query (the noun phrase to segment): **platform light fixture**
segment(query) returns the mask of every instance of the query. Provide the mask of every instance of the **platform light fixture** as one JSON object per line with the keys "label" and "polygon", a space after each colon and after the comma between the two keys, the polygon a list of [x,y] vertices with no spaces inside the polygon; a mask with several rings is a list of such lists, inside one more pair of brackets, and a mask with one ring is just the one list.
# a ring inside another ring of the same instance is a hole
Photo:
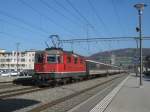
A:
{"label": "platform light fixture", "polygon": [[140,86],[143,85],[142,80],[143,66],[142,53],[142,14],[145,6],[146,8],[147,5],[143,3],[137,3],[139,4],[135,4],[134,7],[138,10],[139,22],[139,26],[135,29],[139,29],[136,31],[139,32],[140,47]]}

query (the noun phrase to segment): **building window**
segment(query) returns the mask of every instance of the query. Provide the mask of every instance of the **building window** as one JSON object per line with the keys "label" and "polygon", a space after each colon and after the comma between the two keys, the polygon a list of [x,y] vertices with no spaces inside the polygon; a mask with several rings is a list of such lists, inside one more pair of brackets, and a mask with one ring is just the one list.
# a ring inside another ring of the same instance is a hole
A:
{"label": "building window", "polygon": [[21,62],[25,62],[25,61],[24,57],[22,60],[21,58]]}
{"label": "building window", "polygon": [[32,62],[34,62],[34,58],[32,58]]}
{"label": "building window", "polygon": [[10,62],[12,60],[8,58],[8,59],[5,60],[8,62]]}
{"label": "building window", "polygon": [[21,53],[21,57],[24,57],[25,55],[25,53]]}

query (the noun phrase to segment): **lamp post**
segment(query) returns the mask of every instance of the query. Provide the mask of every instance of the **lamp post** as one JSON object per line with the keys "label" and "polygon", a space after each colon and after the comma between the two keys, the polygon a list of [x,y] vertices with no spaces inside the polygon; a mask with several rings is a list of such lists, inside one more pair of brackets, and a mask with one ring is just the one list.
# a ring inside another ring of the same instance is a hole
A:
{"label": "lamp post", "polygon": [[147,5],[143,3],[138,3],[140,4],[135,4],[134,7],[138,10],[139,22],[139,27],[136,28],[139,33],[140,45],[140,87],[142,84],[142,77],[143,69],[142,66],[143,68],[142,55],[142,34],[141,23],[142,25],[141,20],[142,18],[141,17],[145,6],[147,6]]}
{"label": "lamp post", "polygon": [[[139,41],[136,37],[135,39],[136,43],[136,54],[134,55],[138,55],[139,53],[138,54],[139,45],[138,47]],[[136,78],[138,75],[138,63],[136,63],[135,66]],[[140,62],[138,60],[140,59],[136,60],[136,61]]]}
{"label": "lamp post", "polygon": [[18,42],[16,43],[17,53],[16,51],[17,60],[15,61],[17,61],[16,65],[17,71],[17,76],[18,74],[18,68],[19,68],[18,64],[19,60],[18,56],[19,54],[18,55],[19,51],[18,53],[20,43]]}

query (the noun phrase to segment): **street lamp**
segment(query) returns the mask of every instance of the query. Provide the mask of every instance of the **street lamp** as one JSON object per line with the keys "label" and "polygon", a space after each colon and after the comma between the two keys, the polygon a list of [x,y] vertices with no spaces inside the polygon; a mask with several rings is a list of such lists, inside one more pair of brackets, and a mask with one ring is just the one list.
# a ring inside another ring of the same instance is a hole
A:
{"label": "street lamp", "polygon": [[134,7],[138,10],[139,20],[139,27],[136,28],[139,33],[140,45],[140,87],[142,84],[142,77],[143,70],[142,66],[143,68],[142,55],[142,35],[141,22],[141,17],[145,6],[146,8],[147,5],[143,3],[138,3],[140,4],[135,4]]}
{"label": "street lamp", "polygon": [[19,47],[20,43],[18,41],[16,44],[17,51],[16,56],[17,56],[17,60],[15,61],[17,61],[16,66],[17,70],[17,74],[18,76],[18,71],[19,65],[18,67],[19,63],[18,65],[19,60],[18,56],[19,56],[18,52],[19,54],[18,50],[19,52]]}

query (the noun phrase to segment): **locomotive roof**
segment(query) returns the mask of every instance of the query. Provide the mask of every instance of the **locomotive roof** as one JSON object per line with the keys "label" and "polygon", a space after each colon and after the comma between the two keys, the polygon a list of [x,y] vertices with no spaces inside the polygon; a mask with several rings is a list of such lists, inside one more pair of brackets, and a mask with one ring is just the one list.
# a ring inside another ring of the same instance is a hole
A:
{"label": "locomotive roof", "polygon": [[46,52],[52,54],[59,54],[63,53],[72,55],[81,57],[85,57],[84,56],[77,54],[72,51],[66,51],[61,48],[55,48],[51,47],[53,48],[46,48],[45,50],[37,51],[35,52],[38,53],[42,53]]}
{"label": "locomotive roof", "polygon": [[47,52],[56,53],[57,54],[62,53],[71,54],[76,56],[85,57],[83,56],[82,56],[73,52],[74,51],[66,51],[61,48],[55,48],[51,47],[53,48],[46,48],[45,51]]}

